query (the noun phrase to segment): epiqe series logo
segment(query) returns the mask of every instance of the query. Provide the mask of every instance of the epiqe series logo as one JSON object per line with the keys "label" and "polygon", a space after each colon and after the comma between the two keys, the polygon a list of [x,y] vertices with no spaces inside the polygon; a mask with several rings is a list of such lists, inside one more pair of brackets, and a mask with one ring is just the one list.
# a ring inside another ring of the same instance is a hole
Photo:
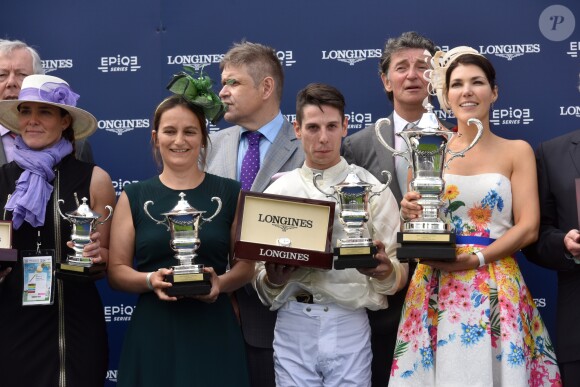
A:
{"label": "epiqe series logo", "polygon": [[540,53],[540,43],[531,43],[529,44],[515,44],[495,45],[479,46],[479,52],[484,55],[493,55],[504,58],[510,61],[515,58],[521,56],[525,54],[535,54]]}
{"label": "epiqe series logo", "polygon": [[100,129],[116,133],[119,135],[121,135],[126,132],[131,131],[135,129],[146,128],[150,128],[150,123],[149,119],[145,118],[146,119],[124,119],[102,120],[98,120],[98,129]]}
{"label": "epiqe series logo", "polygon": [[528,108],[520,108],[508,107],[510,108],[498,109],[494,109],[491,116],[490,121],[493,125],[526,125],[534,121],[531,114],[531,110]]}
{"label": "epiqe series logo", "polygon": [[338,50],[322,51],[322,60],[336,60],[342,62],[347,63],[352,66],[359,62],[372,58],[380,58],[382,53],[381,49],[347,49],[345,50]]}
{"label": "epiqe series logo", "polygon": [[105,306],[104,309],[105,320],[107,323],[114,322],[119,322],[123,321],[126,322],[130,321],[132,315],[134,311],[135,307],[134,305],[125,305],[121,304],[119,305]]}
{"label": "epiqe series logo", "polygon": [[560,116],[572,116],[578,118],[580,118],[580,106],[570,106],[566,107],[561,105],[560,110]]}
{"label": "epiqe series logo", "polygon": [[573,41],[569,43],[570,50],[565,53],[573,58],[577,58],[579,56],[580,48],[580,42],[576,41]]}
{"label": "epiqe series logo", "polygon": [[372,113],[366,113],[354,112],[346,113],[345,114],[348,118],[348,130],[357,129],[362,129],[367,126],[374,122],[372,118]]}
{"label": "epiqe series logo", "polygon": [[53,71],[60,69],[65,69],[72,68],[73,66],[73,60],[71,59],[50,59],[46,60],[41,60],[43,69],[45,72],[47,74]]}
{"label": "epiqe series logo", "polygon": [[101,57],[100,62],[99,70],[104,73],[111,72],[135,72],[141,68],[138,62],[138,56],[127,56],[117,55],[113,56]]}
{"label": "epiqe series logo", "polygon": [[293,56],[293,51],[289,50],[290,51],[277,51],[276,54],[278,58],[282,65],[282,66],[291,67],[294,63],[295,65],[296,61]]}
{"label": "epiqe series logo", "polygon": [[112,183],[117,196],[120,196],[125,186],[130,184],[139,182],[139,180],[125,180],[121,178],[120,178],[116,180],[112,180]]}
{"label": "epiqe series logo", "polygon": [[312,228],[313,221],[309,219],[304,219],[282,216],[266,214],[261,214],[261,212],[258,216],[258,222],[267,223],[279,228],[284,232],[290,229],[301,228]]}

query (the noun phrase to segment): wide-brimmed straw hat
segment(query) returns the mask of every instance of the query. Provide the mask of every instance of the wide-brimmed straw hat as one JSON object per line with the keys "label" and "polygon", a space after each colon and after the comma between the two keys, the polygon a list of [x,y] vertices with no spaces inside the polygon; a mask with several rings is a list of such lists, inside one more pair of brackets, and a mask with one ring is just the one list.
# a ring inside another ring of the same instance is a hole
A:
{"label": "wide-brimmed straw hat", "polygon": [[79,95],[73,92],[68,83],[57,77],[37,74],[28,76],[22,81],[22,87],[17,100],[4,100],[0,101],[0,123],[14,133],[20,134],[18,114],[18,106],[24,102],[37,102],[59,107],[65,110],[71,115],[73,120],[72,127],[74,131],[75,139],[82,139],[94,133],[97,127],[97,120],[92,114],[75,106]]}

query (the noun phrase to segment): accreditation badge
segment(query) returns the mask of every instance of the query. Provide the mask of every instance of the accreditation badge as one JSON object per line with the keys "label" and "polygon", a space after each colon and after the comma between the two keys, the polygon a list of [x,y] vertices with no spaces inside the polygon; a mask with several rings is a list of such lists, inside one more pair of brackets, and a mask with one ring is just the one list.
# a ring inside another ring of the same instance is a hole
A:
{"label": "accreditation badge", "polygon": [[31,250],[22,252],[23,276],[22,306],[45,305],[52,305],[54,297],[54,278],[53,274],[55,250]]}

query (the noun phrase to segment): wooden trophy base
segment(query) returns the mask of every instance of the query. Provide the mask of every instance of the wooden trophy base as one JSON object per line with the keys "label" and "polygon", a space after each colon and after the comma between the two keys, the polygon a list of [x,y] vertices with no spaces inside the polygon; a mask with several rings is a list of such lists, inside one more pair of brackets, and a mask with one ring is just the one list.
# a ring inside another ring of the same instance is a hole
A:
{"label": "wooden trophy base", "polygon": [[399,232],[397,235],[397,241],[402,245],[397,250],[397,258],[402,262],[406,262],[415,259],[446,261],[453,261],[456,259],[455,234],[450,232],[431,234],[426,233],[404,232]]}
{"label": "wooden trophy base", "polygon": [[106,274],[106,264],[104,263],[93,264],[90,266],[84,266],[74,265],[67,263],[59,262],[61,263],[57,263],[56,277],[63,280],[67,280],[85,282],[92,282],[104,278]]}
{"label": "wooden trophy base", "polygon": [[375,268],[379,263],[374,257],[377,251],[376,246],[372,245],[371,246],[343,247],[335,247],[334,252],[337,257],[334,261],[334,269],[339,270],[350,268]]}
{"label": "wooden trophy base", "polygon": [[168,296],[174,297],[200,295],[205,295],[210,293],[211,289],[211,273],[176,273],[165,275],[164,281],[172,283],[172,287],[166,288],[165,290]]}

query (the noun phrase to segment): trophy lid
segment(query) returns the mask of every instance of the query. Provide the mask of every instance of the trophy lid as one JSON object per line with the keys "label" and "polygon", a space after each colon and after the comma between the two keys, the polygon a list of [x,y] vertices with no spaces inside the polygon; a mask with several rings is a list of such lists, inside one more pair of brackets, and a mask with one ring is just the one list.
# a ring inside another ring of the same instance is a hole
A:
{"label": "trophy lid", "polygon": [[67,217],[75,218],[96,219],[101,217],[101,215],[97,213],[92,211],[90,207],[86,203],[88,199],[86,197],[82,197],[82,202],[76,210],[71,212],[66,213]]}
{"label": "trophy lid", "polygon": [[201,211],[196,209],[189,204],[185,198],[186,194],[182,192],[179,195],[180,199],[174,208],[166,213],[162,213],[161,215],[168,216],[185,215],[189,214],[196,215],[205,213],[207,211]]}
{"label": "trophy lid", "polygon": [[351,164],[349,167],[349,171],[344,181],[332,187],[336,189],[342,189],[352,187],[371,187],[374,185],[361,180],[357,175],[355,170],[355,166]]}
{"label": "trophy lid", "polygon": [[426,110],[427,110],[416,125],[410,125],[397,134],[404,138],[409,137],[413,137],[421,135],[431,135],[448,136],[454,132],[440,124],[440,123],[436,115],[433,111],[434,107],[428,101],[425,106]]}

